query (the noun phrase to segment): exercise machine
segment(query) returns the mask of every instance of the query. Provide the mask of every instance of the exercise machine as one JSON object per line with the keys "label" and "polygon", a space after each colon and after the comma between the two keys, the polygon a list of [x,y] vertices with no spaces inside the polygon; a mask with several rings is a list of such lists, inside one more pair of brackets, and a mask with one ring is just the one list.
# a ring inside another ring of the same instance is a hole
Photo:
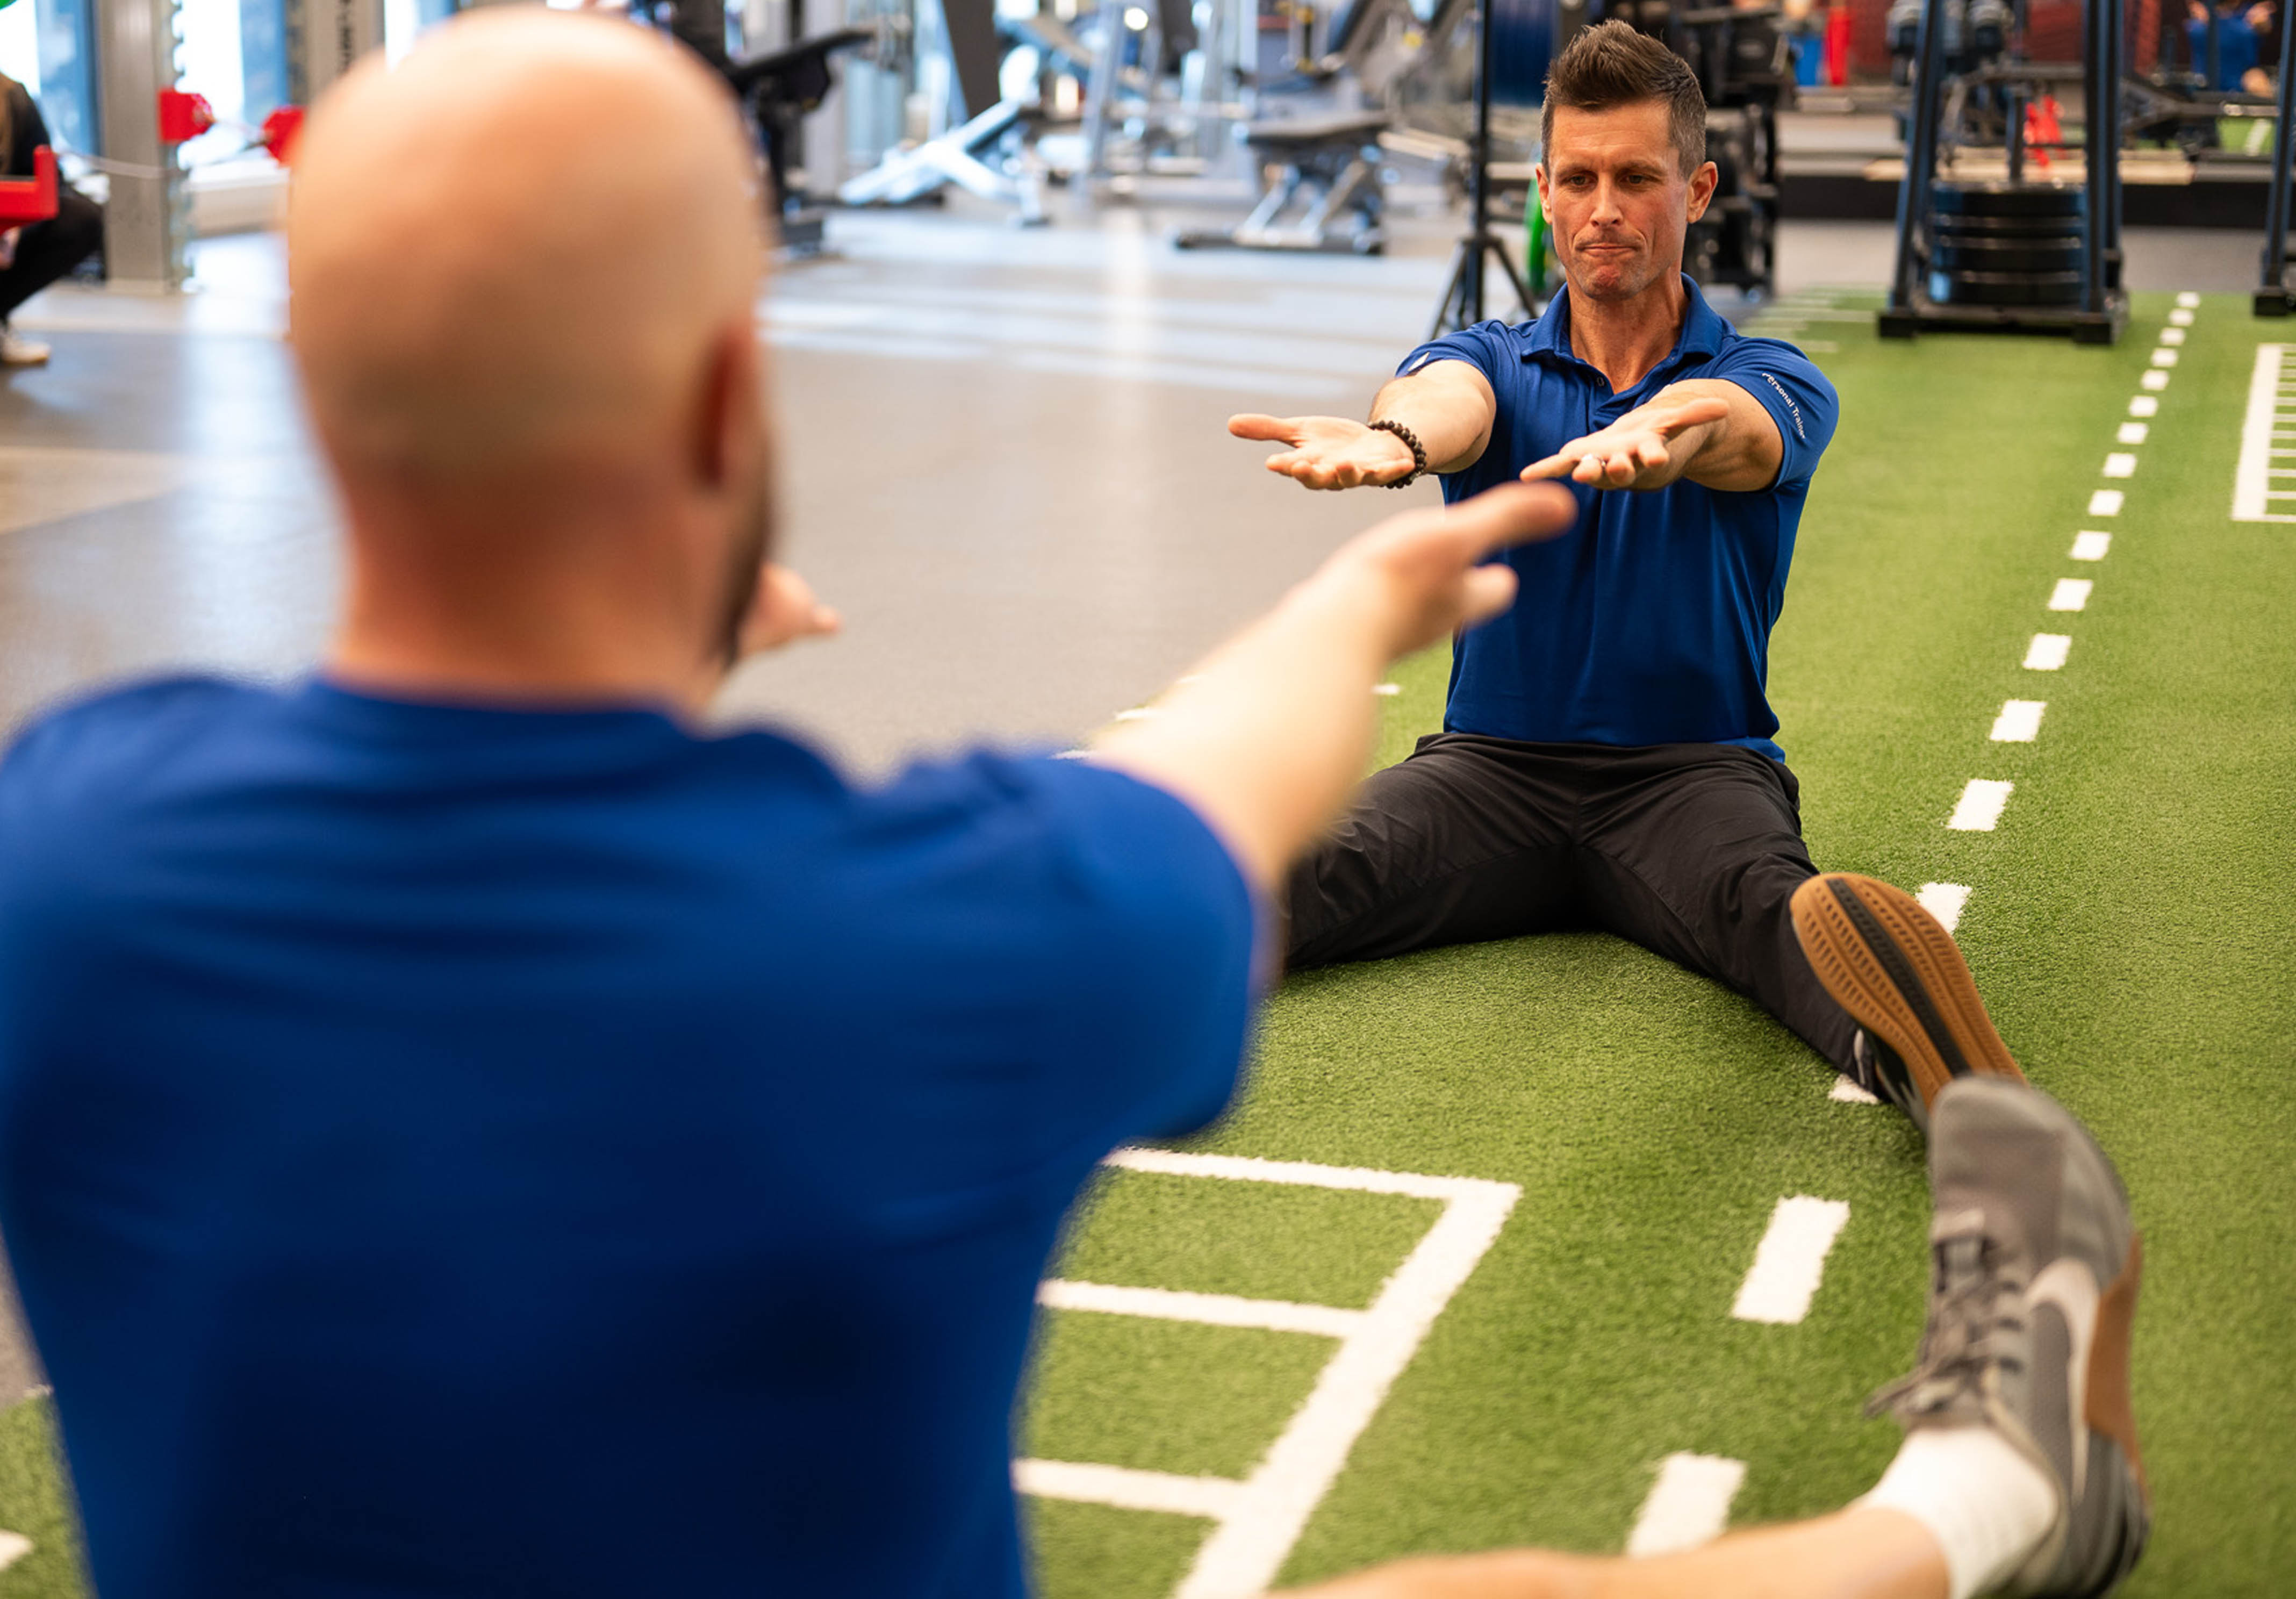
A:
{"label": "exercise machine", "polygon": [[2292,163],[2296,161],[2296,27],[2284,16],[2282,24],[2266,233],[2260,261],[2259,283],[2251,300],[2255,316],[2285,317],[2296,310],[2296,271],[2292,271],[2289,247],[2292,201]]}
{"label": "exercise machine", "polygon": [[2087,0],[2079,80],[2087,112],[2079,184],[2032,181],[2026,174],[2026,102],[2067,83],[2068,70],[2045,63],[2000,62],[1964,75],[1963,87],[2000,95],[2011,110],[2005,121],[2007,179],[1972,180],[1940,173],[1940,130],[1955,80],[1947,70],[1945,11],[1949,0],[1925,0],[1921,12],[1906,166],[1898,201],[1896,254],[1890,299],[1878,317],[1882,337],[1912,338],[1923,330],[2055,332],[2086,343],[2115,343],[2126,328],[2129,309],[2120,277],[2123,18],[2118,0]]}
{"label": "exercise machine", "polygon": [[948,65],[947,94],[932,111],[937,124],[922,142],[888,153],[875,168],[842,184],[837,196],[847,206],[906,205],[928,198],[952,184],[988,200],[1013,207],[1016,221],[1031,226],[1045,224],[1045,167],[1028,142],[1041,112],[1033,99],[1003,96],[999,87],[999,53],[994,0],[917,0],[916,49]]}

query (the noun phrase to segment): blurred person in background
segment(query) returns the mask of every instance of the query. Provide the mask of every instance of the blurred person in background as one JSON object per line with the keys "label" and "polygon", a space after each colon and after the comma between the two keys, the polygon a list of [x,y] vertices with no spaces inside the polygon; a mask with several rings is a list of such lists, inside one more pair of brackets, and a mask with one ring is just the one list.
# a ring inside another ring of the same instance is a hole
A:
{"label": "blurred person in background", "polygon": [[[0,367],[45,365],[51,357],[50,348],[14,333],[9,319],[24,302],[69,273],[101,249],[103,236],[103,208],[67,184],[60,185],[58,213],[53,218],[0,231]],[[0,176],[19,180],[33,176],[35,151],[53,143],[37,103],[23,85],[0,74]]]}

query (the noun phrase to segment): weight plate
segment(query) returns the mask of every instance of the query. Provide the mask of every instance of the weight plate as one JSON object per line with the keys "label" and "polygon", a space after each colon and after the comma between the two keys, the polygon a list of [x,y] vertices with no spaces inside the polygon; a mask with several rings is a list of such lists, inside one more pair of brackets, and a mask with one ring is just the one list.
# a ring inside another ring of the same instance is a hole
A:
{"label": "weight plate", "polygon": [[1990,217],[1932,214],[1929,219],[1932,234],[1952,234],[1974,238],[2046,240],[2053,238],[2078,239],[2083,236],[2084,219],[2059,217],[2036,218]]}
{"label": "weight plate", "polygon": [[1931,211],[1941,216],[1998,218],[2066,220],[2086,215],[2086,192],[2081,188],[2045,184],[1958,184],[1940,183],[1931,187]]}
{"label": "weight plate", "polygon": [[1932,242],[1930,262],[1937,268],[1958,271],[2018,275],[2079,273],[2085,253],[2079,237],[2061,240],[2003,240],[1992,237],[1980,241],[1940,237]]}
{"label": "weight plate", "polygon": [[1930,298],[1939,304],[2006,307],[2079,305],[2084,297],[2084,282],[2080,273],[2013,274],[1933,271],[1929,275]]}

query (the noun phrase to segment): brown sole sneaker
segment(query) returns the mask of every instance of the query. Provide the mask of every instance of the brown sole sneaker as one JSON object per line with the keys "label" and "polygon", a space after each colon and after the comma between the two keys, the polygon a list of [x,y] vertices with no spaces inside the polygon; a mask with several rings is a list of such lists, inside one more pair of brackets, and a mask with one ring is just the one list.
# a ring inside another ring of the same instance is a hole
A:
{"label": "brown sole sneaker", "polygon": [[1915,898],[1887,882],[1857,874],[1826,873],[1802,884],[1791,901],[1791,915],[1803,950],[1824,987],[1856,1021],[1901,1061],[1926,1110],[1952,1078],[1972,1074],[2026,1080],[1988,1016],[1966,964],[1950,934]]}

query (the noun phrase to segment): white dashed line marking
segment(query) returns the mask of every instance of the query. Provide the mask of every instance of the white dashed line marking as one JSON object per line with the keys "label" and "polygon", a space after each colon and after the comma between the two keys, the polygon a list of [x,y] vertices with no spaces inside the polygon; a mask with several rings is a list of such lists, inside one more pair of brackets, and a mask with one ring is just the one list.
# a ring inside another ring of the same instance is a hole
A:
{"label": "white dashed line marking", "polygon": [[2163,329],[2160,334],[2160,340],[2162,345],[2171,347],[2179,347],[2185,343],[2187,336],[2184,327],[2172,325]]}
{"label": "white dashed line marking", "polygon": [[1946,825],[1956,831],[1994,831],[2015,785],[2010,781],[1973,779],[1968,783]]}
{"label": "white dashed line marking", "polygon": [[2032,670],[2054,671],[2062,668],[2068,657],[2071,639],[2069,636],[2042,633],[2033,636],[2022,663],[2024,668]]}
{"label": "white dashed line marking", "polygon": [[2116,442],[2135,446],[2140,446],[2146,442],[2150,429],[2146,422],[2132,421],[2120,424],[2116,436]]}
{"label": "white dashed line marking", "polygon": [[1398,696],[1401,691],[1399,685],[1392,683],[1382,683],[1374,685],[1373,692],[1375,695],[1385,696]]}
{"label": "white dashed line marking", "polygon": [[1745,1462],[1685,1452],[1668,1456],[1640,1512],[1625,1552],[1631,1557],[1645,1557],[1693,1549],[1718,1538],[1726,1529],[1730,1506],[1745,1477]]}
{"label": "white dashed line marking", "polygon": [[2070,559],[2086,562],[2099,562],[2105,558],[2109,550],[2112,536],[2107,532],[2093,530],[2078,531],[2070,553]]}
{"label": "white dashed line marking", "polygon": [[2149,370],[2143,373],[2140,380],[2141,385],[2144,390],[2155,392],[2165,390],[2169,386],[2170,374],[2165,371]]}
{"label": "white dashed line marking", "polygon": [[2178,352],[2173,348],[2161,348],[2153,349],[2150,357],[2150,365],[2156,368],[2172,368],[2177,365],[2179,358]]}
{"label": "white dashed line marking", "polygon": [[1803,1320],[1822,1279],[1824,1259],[1850,1214],[1848,1203],[1801,1195],[1780,1199],[1730,1312],[1738,1320],[1791,1325]]}
{"label": "white dashed line marking", "polygon": [[2128,407],[2128,413],[2132,417],[2151,418],[2158,414],[2160,401],[2155,395],[2141,394],[2131,398]]}
{"label": "white dashed line marking", "polygon": [[2037,739],[2046,702],[2012,699],[2005,702],[1992,726],[1989,735],[1990,742],[2031,742]]}
{"label": "white dashed line marking", "polygon": [[2111,517],[2120,514],[2125,501],[2125,492],[2118,489],[2098,489],[2093,493],[2087,506],[2087,514],[2095,517]]}
{"label": "white dashed line marking", "polygon": [[1942,882],[1931,882],[1921,885],[1916,893],[1917,901],[1950,933],[1955,931],[1972,890],[1968,885]]}
{"label": "white dashed line marking", "polygon": [[2092,580],[2082,578],[2062,578],[2057,581],[2046,605],[2051,611],[2075,612],[2084,609],[2094,586]]}
{"label": "white dashed line marking", "polygon": [[4,1570],[30,1552],[35,1546],[31,1540],[22,1535],[8,1531],[0,1531],[0,1570]]}
{"label": "white dashed line marking", "polygon": [[2115,452],[2108,455],[2102,469],[2102,475],[2110,479],[2126,479],[2133,477],[2137,466],[2137,458],[2133,453]]}
{"label": "white dashed line marking", "polygon": [[2194,325],[2195,319],[2194,310],[2181,308],[2169,312],[2169,320],[2171,325],[2181,328],[2188,328]]}
{"label": "white dashed line marking", "polygon": [[2178,308],[2197,308],[2201,303],[2201,297],[2196,291],[2182,291],[2177,294],[2176,303]]}

